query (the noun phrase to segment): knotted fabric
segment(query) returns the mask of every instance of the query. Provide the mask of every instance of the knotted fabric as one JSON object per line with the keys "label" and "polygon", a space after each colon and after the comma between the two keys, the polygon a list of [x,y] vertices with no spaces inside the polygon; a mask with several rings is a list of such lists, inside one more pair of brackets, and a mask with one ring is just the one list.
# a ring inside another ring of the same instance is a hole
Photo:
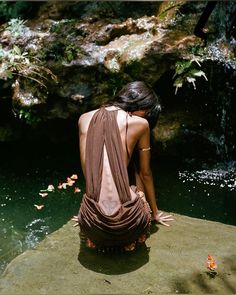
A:
{"label": "knotted fabric", "polygon": [[[131,196],[127,169],[125,164],[125,160],[120,133],[116,118],[117,116],[117,111],[108,111],[102,107],[93,115],[87,132],[85,168],[86,170],[86,194],[84,194],[78,217],[81,232],[91,240],[99,247],[124,246],[137,240],[141,234],[145,233],[149,227],[150,223],[150,209],[147,203],[137,194],[136,198],[132,200]],[[100,208],[99,201],[102,179],[104,152],[104,145],[105,145],[113,178],[119,197],[121,205],[119,209],[111,215]]]}

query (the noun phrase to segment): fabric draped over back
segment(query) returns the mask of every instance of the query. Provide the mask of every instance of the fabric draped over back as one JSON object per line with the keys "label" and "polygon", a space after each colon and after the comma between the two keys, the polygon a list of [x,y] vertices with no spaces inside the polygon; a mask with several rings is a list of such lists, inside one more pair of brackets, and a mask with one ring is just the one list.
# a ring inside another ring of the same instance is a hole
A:
{"label": "fabric draped over back", "polygon": [[[104,247],[105,246],[123,246],[134,241],[149,228],[150,222],[150,209],[147,203],[137,195],[135,199],[131,200],[131,196],[127,169],[125,163],[124,153],[119,128],[117,122],[117,111],[109,111],[104,108],[100,108],[93,116],[88,129],[86,143],[86,157],[85,161],[86,177],[86,194],[84,194],[80,208],[78,218],[81,232],[90,239],[98,246]],[[104,144],[106,148],[112,175],[115,183],[121,204],[119,209],[111,215],[106,214],[98,205],[102,182],[102,178],[104,154]]]}
{"label": "fabric draped over back", "polygon": [[120,134],[116,119],[117,115],[117,111],[108,111],[104,108],[102,108],[95,113],[90,123],[87,135],[86,148],[86,194],[93,199],[98,202],[100,193],[102,176],[104,152],[104,144],[106,148],[113,178],[116,186],[121,203],[125,203],[131,199],[127,169],[125,165],[125,161],[124,156]]}

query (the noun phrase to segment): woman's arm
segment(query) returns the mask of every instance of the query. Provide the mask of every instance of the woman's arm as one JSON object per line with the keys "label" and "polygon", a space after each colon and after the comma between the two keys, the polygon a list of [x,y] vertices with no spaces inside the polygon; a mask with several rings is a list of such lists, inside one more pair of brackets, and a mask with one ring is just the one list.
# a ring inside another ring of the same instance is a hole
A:
{"label": "woman's arm", "polygon": [[138,175],[136,175],[137,185],[138,189],[142,189],[140,188],[143,187],[146,198],[149,204],[152,211],[153,216],[157,214],[158,209],[157,207],[155,190],[153,180],[152,173],[150,165],[150,154],[151,156],[150,150],[141,151],[144,149],[148,149],[150,146],[150,132],[148,124],[145,125],[144,131],[141,137],[138,142],[137,146],[139,154],[139,160]]}
{"label": "woman's arm", "polygon": [[156,195],[154,186],[152,173],[150,165],[151,154],[150,149],[150,131],[149,126],[147,121],[146,125],[144,122],[144,129],[142,134],[139,140],[138,139],[137,147],[139,151],[139,162],[138,173],[136,177],[137,188],[144,191],[147,200],[149,204],[152,211],[152,218],[158,222],[164,225],[168,226],[170,225],[165,222],[173,220],[170,215],[163,215],[163,213],[158,211],[156,200]]}

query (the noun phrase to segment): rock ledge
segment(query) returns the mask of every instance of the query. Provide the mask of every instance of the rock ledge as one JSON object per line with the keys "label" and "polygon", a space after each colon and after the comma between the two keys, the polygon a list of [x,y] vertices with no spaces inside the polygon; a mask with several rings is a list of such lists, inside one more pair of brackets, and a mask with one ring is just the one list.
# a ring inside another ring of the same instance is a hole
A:
{"label": "rock ledge", "polygon": [[[153,226],[151,237],[147,240],[146,245],[139,248],[135,253],[106,254],[95,254],[81,246],[78,234],[78,229],[73,227],[70,221],[60,229],[50,235],[34,249],[26,251],[13,260],[8,266],[0,280],[0,294],[52,294],[56,293],[63,294],[81,294],[85,293],[102,294],[132,294],[137,293],[141,294],[162,293],[236,293],[236,235],[235,226],[183,216],[175,214],[175,220],[170,228],[159,226]],[[214,255],[218,265],[218,274],[213,278],[208,275],[205,263],[208,254]]]}

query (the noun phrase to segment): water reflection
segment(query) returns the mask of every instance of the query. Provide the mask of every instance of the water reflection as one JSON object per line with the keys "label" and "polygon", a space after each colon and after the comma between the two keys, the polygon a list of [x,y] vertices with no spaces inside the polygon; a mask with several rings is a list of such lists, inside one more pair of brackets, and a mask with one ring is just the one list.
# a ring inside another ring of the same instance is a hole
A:
{"label": "water reflection", "polygon": [[25,227],[26,231],[26,235],[24,240],[27,248],[32,248],[37,245],[40,240],[40,237],[45,236],[51,231],[50,228],[50,222],[52,218],[53,217],[47,217],[49,218],[41,219],[43,218],[36,219],[32,221],[28,224]]}
{"label": "water reflection", "polygon": [[216,186],[220,188],[227,188],[231,191],[235,191],[236,189],[236,161],[226,163],[222,163],[215,165],[215,167],[211,169],[207,169],[199,170],[192,172],[187,171],[179,172],[179,179],[181,179],[183,183],[187,181],[191,182],[195,182],[205,184],[205,185]]}
{"label": "water reflection", "polygon": [[235,207],[236,205],[236,162],[220,163],[213,165],[190,162],[185,164],[172,161],[171,162],[155,160],[158,165],[154,165],[154,176],[159,208],[168,211],[183,214],[188,216],[222,222],[228,224],[236,225]]}

